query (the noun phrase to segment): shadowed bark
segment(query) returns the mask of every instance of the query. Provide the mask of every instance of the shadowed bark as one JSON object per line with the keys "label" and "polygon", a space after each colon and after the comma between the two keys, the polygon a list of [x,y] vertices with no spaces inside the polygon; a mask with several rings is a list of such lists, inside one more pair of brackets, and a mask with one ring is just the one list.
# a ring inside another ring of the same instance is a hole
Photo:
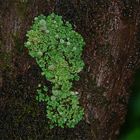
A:
{"label": "shadowed bark", "polygon": [[[123,124],[127,110],[127,105],[129,97],[129,87],[133,80],[133,75],[140,62],[140,6],[139,1],[127,0],[129,1],[121,0],[108,0],[104,1],[100,0],[60,0],[53,1],[35,0],[25,2],[19,0],[11,1],[4,1],[0,0],[0,41],[1,51],[0,55],[1,57],[0,61],[1,67],[0,87],[2,88],[2,98],[0,98],[0,107],[3,113],[0,117],[4,121],[5,115],[9,116],[11,111],[15,112],[16,108],[23,114],[19,124],[19,119],[12,118],[12,125],[15,130],[11,128],[8,133],[9,137],[17,139],[21,137],[24,139],[47,139],[54,140],[58,139],[77,140],[115,140],[119,134],[120,126]],[[83,121],[74,129],[63,129],[57,128],[53,130],[49,130],[47,126],[47,121],[45,116],[43,103],[38,105],[34,99],[37,85],[40,82],[46,82],[40,74],[40,70],[34,60],[28,56],[28,52],[24,47],[25,35],[31,24],[34,17],[42,13],[46,15],[52,12],[55,12],[60,15],[65,19],[71,22],[74,26],[75,30],[82,34],[86,41],[86,45],[83,53],[83,57],[85,64],[85,69],[80,74],[80,80],[74,84],[74,88],[80,93],[81,97],[80,101],[82,106],[85,108],[85,116]],[[15,126],[20,124],[26,125],[24,126],[25,134],[21,131],[18,135],[18,130]],[[3,130],[6,131],[11,122],[9,118],[8,118]],[[26,124],[26,119],[29,119],[29,115],[32,121]],[[19,104],[22,109],[18,108]]]}

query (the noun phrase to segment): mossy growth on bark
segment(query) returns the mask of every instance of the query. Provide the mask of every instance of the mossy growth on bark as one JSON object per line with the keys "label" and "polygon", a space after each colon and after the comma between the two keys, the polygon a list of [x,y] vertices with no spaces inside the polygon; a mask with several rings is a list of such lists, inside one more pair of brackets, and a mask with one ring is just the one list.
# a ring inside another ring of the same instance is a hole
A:
{"label": "mossy growth on bark", "polygon": [[45,102],[46,106],[46,114],[50,121],[50,127],[58,126],[63,128],[66,127],[73,128],[82,119],[84,114],[84,110],[79,104],[79,93],[72,90],[72,82],[79,79],[78,73],[83,69],[84,63],[81,56],[85,43],[81,35],[73,30],[72,26],[69,22],[65,22],[62,17],[53,13],[46,17],[42,15],[37,17],[36,16],[31,29],[27,33],[27,37],[28,39],[24,46],[28,48],[30,55],[34,58],[41,69],[42,70],[42,74],[46,79],[52,83],[52,89],[51,93],[48,93],[48,87],[45,85],[39,85],[36,98],[40,102]]}

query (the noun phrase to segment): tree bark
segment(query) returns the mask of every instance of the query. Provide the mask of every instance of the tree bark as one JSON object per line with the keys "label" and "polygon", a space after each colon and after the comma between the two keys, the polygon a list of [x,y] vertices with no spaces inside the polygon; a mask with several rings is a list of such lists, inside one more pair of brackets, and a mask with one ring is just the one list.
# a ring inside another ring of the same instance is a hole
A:
{"label": "tree bark", "polygon": [[[17,78],[22,75],[26,80],[21,84],[25,83],[24,88],[26,89],[25,85],[29,85],[27,91],[30,90],[28,94],[24,92],[17,86],[23,95],[20,97],[32,95],[31,100],[33,100],[29,106],[33,108],[34,102],[34,94],[38,82],[44,80],[40,75],[40,71],[35,63],[35,61],[28,56],[28,51],[24,47],[25,35],[27,31],[32,23],[34,17],[42,13],[46,15],[52,12],[56,12],[57,14],[62,15],[64,19],[70,21],[74,26],[75,30],[82,34],[86,42],[86,45],[83,53],[83,57],[85,64],[85,69],[80,74],[80,80],[74,84],[74,88],[80,93],[81,97],[80,101],[85,110],[85,114],[84,121],[79,124],[75,129],[63,129],[57,128],[53,130],[50,130],[43,125],[40,134],[35,133],[36,139],[40,138],[49,139],[54,139],[93,140],[116,140],[119,134],[120,127],[124,122],[127,111],[127,106],[130,93],[129,88],[133,80],[133,75],[140,63],[140,4],[138,0],[135,1],[131,0],[108,0],[104,1],[100,0],[60,0],[50,1],[41,0],[23,1],[18,0],[12,1],[6,0],[4,1],[0,0],[0,34],[1,58],[0,62],[1,66],[0,87],[2,88],[2,97],[0,100],[0,104],[3,112],[6,111],[6,106],[9,106],[9,100],[14,101],[12,100],[18,99],[13,97],[7,88],[10,88],[12,92],[16,85],[19,85]],[[31,132],[28,137],[24,135],[23,137],[28,139],[33,137]],[[38,109],[37,111],[38,117],[43,112]],[[33,125],[28,124],[25,128],[26,130],[29,125],[33,130]],[[38,124],[36,124],[35,130],[32,132],[36,132],[38,128]],[[17,83],[15,84],[9,84],[8,79],[10,79],[12,83]],[[12,133],[15,130],[9,129]],[[17,129],[15,135],[18,135]],[[34,75],[30,72],[37,73]],[[14,136],[9,134],[11,138]],[[41,119],[45,120],[42,116]],[[22,99],[26,101],[26,98]],[[44,132],[46,129],[48,132]],[[40,118],[35,118],[40,120]]]}

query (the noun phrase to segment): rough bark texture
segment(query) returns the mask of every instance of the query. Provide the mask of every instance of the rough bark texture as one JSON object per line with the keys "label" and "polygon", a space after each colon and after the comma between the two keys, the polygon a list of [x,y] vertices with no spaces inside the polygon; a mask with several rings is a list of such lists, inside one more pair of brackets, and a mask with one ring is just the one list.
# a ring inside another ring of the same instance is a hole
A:
{"label": "rough bark texture", "polygon": [[[0,63],[0,86],[1,90],[0,97],[0,106],[1,110],[0,117],[0,123],[2,123],[2,133],[0,136],[4,140],[10,137],[10,139],[46,139],[55,140],[59,139],[72,140],[113,140],[117,139],[120,127],[124,121],[127,110],[127,106],[129,95],[129,87],[132,81],[132,76],[140,61],[140,5],[138,0],[135,1],[131,0],[104,0],[58,0],[54,1],[50,0],[32,0],[28,1],[16,0],[12,1],[8,0],[4,1],[0,0],[0,45],[1,49],[0,56],[1,56]],[[77,31],[82,34],[86,42],[86,46],[83,53],[83,58],[86,65],[84,70],[80,74],[80,81],[75,83],[74,84],[75,88],[81,95],[81,103],[85,109],[85,116],[84,121],[79,124],[75,129],[63,129],[57,128],[53,130],[49,130],[47,124],[47,120],[45,117],[44,108],[43,104],[37,104],[34,98],[37,84],[41,82],[46,82],[40,74],[40,71],[34,60],[28,56],[28,52],[24,47],[25,35],[31,24],[34,17],[42,13],[47,15],[53,11],[64,17],[64,19],[69,20],[74,26]]]}

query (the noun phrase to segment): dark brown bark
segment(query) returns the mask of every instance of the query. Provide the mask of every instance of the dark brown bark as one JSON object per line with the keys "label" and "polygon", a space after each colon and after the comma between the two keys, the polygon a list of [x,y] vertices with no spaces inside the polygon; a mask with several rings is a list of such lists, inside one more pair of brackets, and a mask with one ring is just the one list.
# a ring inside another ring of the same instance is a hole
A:
{"label": "dark brown bark", "polygon": [[[5,107],[4,103],[8,105],[8,99],[10,92],[7,90],[8,84],[6,78],[17,82],[17,78],[19,75],[31,79],[27,80],[25,85],[32,83],[34,89],[31,89],[32,85],[31,85],[29,90],[32,95],[32,101],[34,98],[34,94],[37,84],[42,78],[33,78],[31,73],[33,68],[37,66],[32,58],[30,58],[26,49],[23,49],[23,44],[25,40],[25,33],[29,28],[34,17],[42,13],[47,15],[53,11],[63,16],[63,18],[70,21],[74,26],[76,30],[82,34],[86,42],[86,46],[83,53],[83,58],[85,62],[85,69],[80,74],[81,77],[79,82],[75,83],[75,89],[81,93],[81,103],[85,109],[85,117],[84,122],[78,125],[75,129],[71,130],[67,129],[65,130],[57,128],[57,129],[50,132],[49,129],[44,138],[53,139],[74,139],[83,140],[87,139],[92,140],[115,140],[119,134],[120,126],[123,124],[127,110],[127,105],[130,92],[129,91],[129,87],[133,80],[133,75],[140,62],[140,6],[139,1],[127,0],[129,1],[115,0],[108,0],[104,1],[100,0],[60,0],[52,1],[36,0],[25,3],[19,0],[15,1],[4,1],[0,0],[0,36],[1,54],[2,58],[0,61],[1,67],[1,71],[0,86],[1,86],[4,94],[0,101],[4,111]],[[39,70],[35,71],[32,71],[37,73],[34,75],[42,77],[39,74]],[[26,96],[30,96],[25,92],[21,93]],[[12,100],[11,94],[9,100]],[[43,112],[36,111],[40,114]],[[41,135],[44,135],[43,131]]]}

